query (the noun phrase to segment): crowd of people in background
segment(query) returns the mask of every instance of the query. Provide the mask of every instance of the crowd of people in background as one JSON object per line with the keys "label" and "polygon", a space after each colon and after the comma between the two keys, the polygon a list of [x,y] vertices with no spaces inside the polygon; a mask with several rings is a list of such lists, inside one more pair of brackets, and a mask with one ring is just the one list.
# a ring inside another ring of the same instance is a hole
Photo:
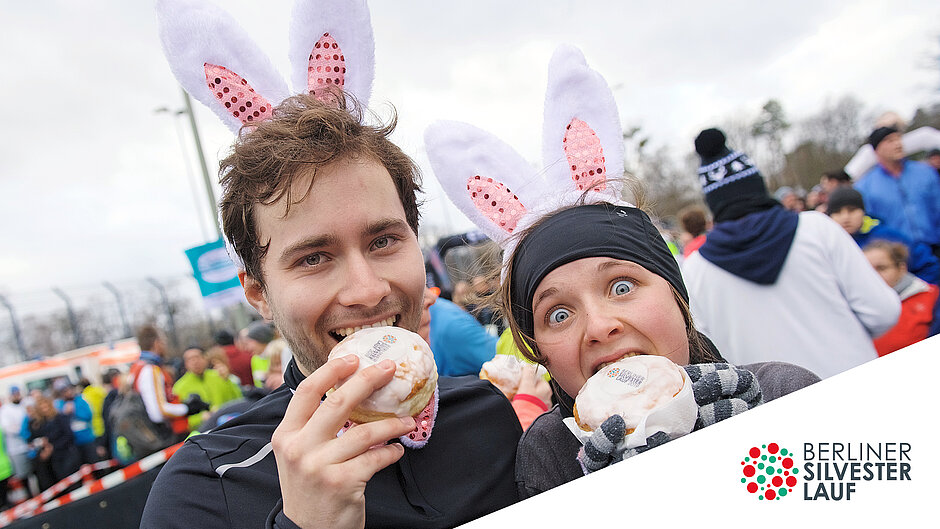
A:
{"label": "crowd of people in background", "polygon": [[[684,275],[691,289],[711,292],[696,296],[708,305],[699,307],[696,317],[713,340],[736,361],[735,350],[757,351],[808,367],[824,378],[865,361],[867,352],[840,365],[820,365],[818,360],[833,361],[832,348],[826,346],[826,332],[812,332],[814,321],[833,327],[835,314],[845,314],[838,338],[845,346],[846,333],[854,337],[852,351],[864,351],[873,347],[880,357],[940,332],[940,306],[936,303],[940,275],[940,148],[928,150],[924,162],[908,159],[899,127],[892,123],[873,129],[866,143],[878,163],[854,179],[841,169],[825,172],[810,193],[784,185],[771,193],[744,185],[736,176],[746,169],[744,164],[732,170],[718,159],[732,155],[724,146],[724,137],[710,138],[707,130],[695,142],[702,159],[701,177],[707,178],[709,171],[723,171],[722,178],[733,183],[720,186],[724,190],[735,189],[734,204],[767,200],[765,205],[751,205],[748,211],[727,215],[725,197],[714,198],[706,185],[705,199],[714,217],[715,227],[704,206],[689,206],[678,213],[679,234],[664,234],[679,242]],[[900,317],[889,318],[875,309],[885,306],[883,284],[872,285],[871,274],[860,268],[861,252],[894,292],[892,297],[900,301]],[[823,244],[818,235],[809,236],[810,224],[830,233],[829,224],[805,212],[820,212],[835,221],[858,247],[850,249],[841,236]],[[800,248],[800,241],[822,253],[839,252],[840,257],[813,258],[809,254],[791,251],[776,255],[783,248]],[[780,276],[768,280],[746,276],[766,268],[761,263],[776,263]],[[795,272],[809,273],[796,284],[780,287]],[[758,225],[759,210],[778,217]],[[711,140],[721,144],[713,154],[705,144]],[[757,338],[764,345],[742,343],[750,336]],[[798,323],[798,327],[787,330],[786,321]],[[787,218],[780,209],[798,214]],[[723,271],[712,272],[713,263]],[[784,234],[796,234],[789,241]]]}
{"label": "crowd of people in background", "polygon": [[151,324],[137,329],[136,337],[141,349],[140,359],[124,369],[110,368],[100,374],[100,384],[82,377],[76,384],[66,377],[55,378],[24,393],[24,388],[12,386],[0,405],[0,511],[50,488],[85,465],[114,459],[116,466],[124,466],[147,455],[132,447],[126,438],[116,434],[112,407],[122,394],[139,393],[151,422],[167,430],[166,445],[180,441],[196,432],[205,431],[235,416],[283,382],[282,366],[289,360],[289,349],[270,323],[254,321],[239,332],[237,343],[230,331],[217,331],[209,347],[193,345],[170,358],[166,335]]}

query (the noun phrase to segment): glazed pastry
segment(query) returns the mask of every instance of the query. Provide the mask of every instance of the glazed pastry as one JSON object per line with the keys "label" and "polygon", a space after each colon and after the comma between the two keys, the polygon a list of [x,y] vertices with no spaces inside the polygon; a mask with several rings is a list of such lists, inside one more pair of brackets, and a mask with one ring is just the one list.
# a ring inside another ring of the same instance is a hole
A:
{"label": "glazed pastry", "polygon": [[510,400],[514,397],[518,390],[522,373],[522,362],[515,357],[509,355],[497,354],[492,360],[485,362],[482,366],[479,377],[484,380],[488,380],[504,393]]}
{"label": "glazed pastry", "polygon": [[396,371],[392,380],[364,400],[350,415],[350,420],[356,423],[364,423],[392,417],[416,416],[429,405],[437,387],[437,371],[433,355],[427,343],[416,333],[397,327],[377,327],[363,329],[343,339],[330,353],[329,359],[354,354],[360,358],[357,372],[389,358],[396,363]]}
{"label": "glazed pastry", "polygon": [[587,380],[575,399],[574,410],[574,417],[579,427],[585,431],[594,431],[608,418],[616,414],[623,417],[627,428],[626,435],[631,434],[644,418],[648,416],[654,409],[669,402],[682,390],[685,380],[683,369],[665,357],[650,355],[638,355],[619,360],[605,366]]}

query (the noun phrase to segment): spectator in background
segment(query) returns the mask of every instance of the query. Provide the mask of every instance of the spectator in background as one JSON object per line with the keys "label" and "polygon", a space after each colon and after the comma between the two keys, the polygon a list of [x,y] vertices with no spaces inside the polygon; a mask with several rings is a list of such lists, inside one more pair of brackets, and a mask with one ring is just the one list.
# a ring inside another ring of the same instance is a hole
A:
{"label": "spectator in background", "polygon": [[928,245],[936,256],[940,256],[940,181],[935,170],[927,164],[905,159],[900,133],[894,127],[881,127],[871,133],[869,140],[878,159],[878,164],[867,172],[854,185],[864,198],[868,213],[906,236],[911,241]]}
{"label": "spectator in background", "polygon": [[814,190],[818,189],[817,199],[815,205],[807,205],[812,209],[826,214],[826,206],[831,195],[838,188],[852,185],[851,177],[843,170],[836,171],[828,171],[821,176],[819,185],[814,187]]}
{"label": "spectator in background", "polygon": [[21,434],[27,418],[26,408],[19,387],[13,386],[10,390],[9,400],[0,407],[0,427],[3,433],[4,447],[14,467],[14,474],[26,484],[32,471],[28,453],[29,447]]}
{"label": "spectator in background", "polygon": [[[183,352],[183,359],[186,372],[173,386],[172,392],[183,401],[195,394],[210,406],[209,410],[215,410],[225,403],[243,397],[240,388],[229,380],[220,376],[215,370],[209,368],[209,364],[204,352],[199,347],[192,347]],[[210,415],[206,412],[188,416],[189,430],[195,430],[204,419]]]}
{"label": "spectator in background", "polygon": [[106,457],[106,452],[101,441],[103,439],[105,428],[105,418],[103,414],[103,404],[109,390],[98,384],[93,384],[88,380],[84,378],[78,383],[81,388],[81,396],[88,404],[92,411],[92,417],[91,426],[95,441],[96,452],[98,461]]}
{"label": "spectator in background", "polygon": [[232,374],[238,377],[241,386],[254,385],[251,368],[251,353],[250,353],[237,345],[233,336],[229,331],[223,329],[217,332],[215,336],[215,341],[223,350],[227,356],[228,360],[228,365]]}
{"label": "spectator in background", "polygon": [[797,191],[788,186],[782,186],[775,191],[774,198],[781,203],[784,208],[791,211],[798,212],[803,211],[803,203],[801,198]]}
{"label": "spectator in background", "polygon": [[[891,127],[903,133],[902,144],[905,154],[910,155],[918,152],[931,150],[940,147],[940,131],[928,126],[924,126],[906,132],[907,124],[896,112],[889,111],[879,116],[874,125],[875,128],[886,127]],[[854,156],[845,166],[845,172],[855,179],[859,179],[879,162],[871,144],[867,143],[860,147]]]}
{"label": "spectator in background", "polygon": [[254,386],[263,387],[264,379],[270,363],[270,359],[263,355],[265,349],[275,338],[275,329],[273,324],[262,321],[255,321],[243,330],[244,334],[242,341],[244,349],[251,354],[251,360],[250,362]]}
{"label": "spectator in background", "polygon": [[9,488],[9,479],[14,476],[14,466],[7,452],[5,443],[6,433],[0,430],[0,511],[3,511],[12,506],[9,502],[7,496]]}
{"label": "spectator in background", "polygon": [[113,458],[114,438],[110,416],[111,405],[112,406],[120,391],[123,376],[120,370],[113,368],[109,368],[102,376],[102,382],[107,392],[102,404],[102,414],[104,418],[104,432],[99,445],[104,446],[104,458],[109,459]]}
{"label": "spectator in background", "polygon": [[681,209],[677,214],[682,230],[680,234],[680,241],[682,245],[683,257],[688,257],[693,252],[697,250],[706,241],[706,233],[711,227],[711,222],[707,217],[707,212],[701,206],[693,205]]}
{"label": "spectator in background", "polygon": [[908,258],[907,249],[902,243],[879,240],[875,240],[864,247],[864,252],[869,261],[886,283],[896,291],[901,300],[901,315],[896,325],[887,332],[873,341],[880,357],[917,342],[927,337],[934,320],[938,295],[938,287],[927,283],[908,272],[906,263]]}
{"label": "spectator in background", "polygon": [[285,352],[289,352],[289,348],[287,342],[283,339],[278,338],[272,341],[266,346],[262,356],[268,360],[268,367],[263,379],[263,387],[268,391],[273,391],[282,385],[284,381],[283,374],[283,360]]}
{"label": "spectator in background", "polygon": [[74,442],[74,436],[67,417],[55,409],[52,399],[43,395],[36,398],[34,414],[29,423],[29,442],[33,444],[36,454],[34,465],[41,490],[46,490],[60,480],[79,470],[82,462],[81,452]]}
{"label": "spectator in background", "polygon": [[184,404],[172,392],[173,379],[163,366],[166,349],[166,342],[164,334],[151,325],[144,325],[137,331],[137,339],[141,349],[140,359],[130,367],[130,382],[136,391],[140,394],[146,408],[149,419],[156,425],[160,425],[169,430],[181,440],[185,437],[189,429],[188,416],[199,413],[208,409],[208,405],[197,396],[190,396]]}
{"label": "spectator in background", "polygon": [[880,280],[848,234],[825,215],[812,211],[798,214],[784,209],[768,194],[761,174],[744,153],[730,151],[725,144],[725,135],[717,129],[707,129],[695,139],[695,147],[702,160],[698,174],[715,224],[704,245],[684,261],[682,271],[692,302],[691,309],[698,329],[712,339],[727,360],[739,365],[776,359],[800,365],[825,378],[878,357],[871,340],[895,325],[901,308],[897,295]]}
{"label": "spectator in background", "polygon": [[96,437],[93,432],[92,425],[93,412],[90,406],[81,395],[77,394],[75,386],[64,379],[58,379],[54,385],[56,398],[54,405],[57,410],[67,417],[73,434],[75,446],[79,449],[82,463],[90,464],[99,461],[97,450]]}
{"label": "spectator in background", "polygon": [[835,171],[829,171],[823,174],[820,179],[820,184],[827,195],[829,195],[840,187],[852,185],[851,177],[843,170],[837,170]]}
{"label": "spectator in background", "polygon": [[935,148],[930,150],[927,154],[925,162],[932,167],[938,172],[938,176],[940,176],[940,149]]}
{"label": "spectator in background", "polygon": [[485,330],[495,337],[502,333],[505,327],[502,322],[502,320],[488,304],[480,302],[490,297],[498,288],[498,284],[492,278],[481,275],[471,277],[470,286],[471,292],[469,293],[467,303],[464,308],[483,326]]}
{"label": "spectator in background", "polygon": [[464,280],[455,282],[452,298],[452,302],[466,310],[467,307],[470,303],[471,290],[469,282]]}
{"label": "spectator in background", "polygon": [[231,372],[228,357],[221,346],[212,346],[206,352],[206,357],[210,368],[216,371],[222,378],[230,381],[237,386],[241,386],[241,382],[239,378]]}
{"label": "spectator in background", "polygon": [[[447,376],[478,375],[483,363],[493,358],[496,353],[497,337],[490,334],[471,314],[447,299],[438,297],[439,292],[426,287],[424,295],[424,308],[419,332],[428,342],[434,355],[439,375]],[[425,336],[424,329],[427,329],[428,336]]]}
{"label": "spectator in background", "polygon": [[830,198],[826,213],[849,233],[862,249],[872,240],[881,239],[902,243],[908,248],[907,270],[929,283],[936,284],[940,281],[940,262],[927,245],[914,242],[901,233],[887,226],[880,221],[866,215],[865,202],[861,194],[851,187],[845,186],[836,190]]}

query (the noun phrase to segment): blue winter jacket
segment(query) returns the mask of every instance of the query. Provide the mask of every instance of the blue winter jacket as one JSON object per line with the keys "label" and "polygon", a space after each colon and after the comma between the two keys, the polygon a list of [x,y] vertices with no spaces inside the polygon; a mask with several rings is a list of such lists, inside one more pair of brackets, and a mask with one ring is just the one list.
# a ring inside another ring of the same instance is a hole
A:
{"label": "blue winter jacket", "polygon": [[888,173],[880,164],[868,171],[854,186],[864,197],[866,213],[899,231],[912,240],[930,245],[940,244],[940,181],[935,170],[928,165],[920,162],[905,160],[901,174],[897,179]]}

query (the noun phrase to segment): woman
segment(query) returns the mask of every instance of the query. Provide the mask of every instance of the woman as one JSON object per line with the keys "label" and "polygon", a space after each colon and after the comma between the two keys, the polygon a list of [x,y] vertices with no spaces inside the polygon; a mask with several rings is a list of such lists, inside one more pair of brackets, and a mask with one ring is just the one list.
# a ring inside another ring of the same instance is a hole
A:
{"label": "woman", "polygon": [[36,471],[40,481],[40,488],[44,490],[53,484],[79,470],[81,463],[81,453],[76,445],[68,417],[55,409],[52,399],[45,396],[39,396],[35,402],[35,414],[31,419],[29,424],[30,434],[29,441],[37,449],[37,462],[39,468],[47,469],[48,473]]}
{"label": "woman", "polygon": [[880,357],[925,339],[930,333],[931,325],[936,326],[934,320],[939,291],[937,286],[926,282],[908,271],[907,265],[909,257],[908,249],[904,244],[885,240],[874,240],[863,248],[866,257],[885,282],[896,291],[901,299],[901,314],[897,324],[884,334],[874,339],[874,345]]}
{"label": "woman", "polygon": [[[535,420],[523,436],[517,453],[516,478],[522,497],[528,497],[584,475],[577,456],[582,446],[561,420],[571,414],[572,398],[601,365],[630,353],[661,355],[680,365],[723,361],[711,342],[695,330],[689,308],[689,297],[674,257],[646,214],[622,201],[625,194],[622,182],[607,176],[622,174],[624,163],[623,131],[613,96],[604,78],[590,67],[578,49],[563,45],[555,51],[549,65],[543,122],[542,169],[538,169],[498,138],[469,124],[440,120],[425,131],[426,152],[432,167],[448,197],[478,228],[504,248],[500,305],[509,322],[516,345],[530,359],[544,365],[552,375],[557,406]],[[813,373],[787,364],[771,363],[750,366],[740,379],[759,380],[765,402],[819,380]],[[694,374],[706,368],[688,369],[694,384]],[[699,420],[709,411],[702,405]]]}
{"label": "woman", "polygon": [[[559,405],[535,420],[520,442],[516,463],[517,483],[522,497],[528,497],[584,475],[577,458],[581,445],[561,421],[571,414],[572,397],[601,366],[631,353],[663,356],[680,365],[723,361],[712,343],[695,330],[678,265],[648,216],[637,208],[602,203],[572,207],[547,215],[518,235],[518,242],[508,261],[501,292],[503,314],[507,314],[515,340],[527,357],[545,366],[552,376]],[[756,375],[766,402],[819,380],[805,368],[774,362],[742,366]]]}

